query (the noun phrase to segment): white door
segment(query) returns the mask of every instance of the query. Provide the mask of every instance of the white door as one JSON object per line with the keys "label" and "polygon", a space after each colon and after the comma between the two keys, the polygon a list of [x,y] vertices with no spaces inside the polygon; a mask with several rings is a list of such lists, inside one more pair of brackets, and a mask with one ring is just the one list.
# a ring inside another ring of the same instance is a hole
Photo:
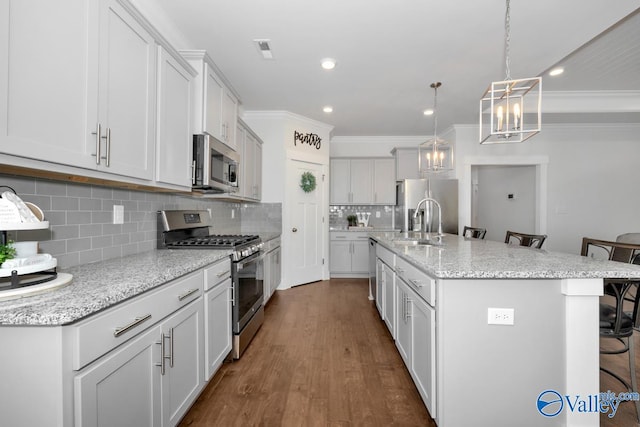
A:
{"label": "white door", "polygon": [[[285,230],[289,243],[286,262],[287,273],[289,284],[293,286],[317,281],[322,279],[323,267],[322,261],[323,255],[323,223],[322,200],[323,194],[322,165],[318,164],[294,160],[290,160],[288,168],[287,191],[290,209]],[[309,171],[315,177],[316,188],[308,193],[303,191],[300,185],[302,174]]]}

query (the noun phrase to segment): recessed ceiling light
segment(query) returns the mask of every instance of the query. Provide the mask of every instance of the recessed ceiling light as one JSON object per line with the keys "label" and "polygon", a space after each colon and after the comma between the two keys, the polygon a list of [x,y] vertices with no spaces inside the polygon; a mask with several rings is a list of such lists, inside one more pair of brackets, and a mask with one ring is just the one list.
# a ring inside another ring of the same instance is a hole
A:
{"label": "recessed ceiling light", "polygon": [[330,58],[326,58],[321,61],[321,65],[323,69],[330,70],[334,68],[335,68],[336,62],[334,59]]}
{"label": "recessed ceiling light", "polygon": [[333,107],[329,106],[325,106],[324,108],[323,106],[323,111],[326,113],[331,113],[333,111]]}
{"label": "recessed ceiling light", "polygon": [[557,76],[563,73],[564,72],[564,68],[562,67],[558,67],[553,69],[549,72],[550,77],[551,76]]}
{"label": "recessed ceiling light", "polygon": [[434,110],[432,109],[427,109],[422,113],[426,116],[429,116],[434,114]]}

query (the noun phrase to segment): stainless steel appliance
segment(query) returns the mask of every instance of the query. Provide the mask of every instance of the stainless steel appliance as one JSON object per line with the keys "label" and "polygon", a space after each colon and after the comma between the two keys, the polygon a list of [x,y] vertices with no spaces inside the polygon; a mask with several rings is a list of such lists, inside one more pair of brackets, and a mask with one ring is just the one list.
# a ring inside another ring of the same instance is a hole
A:
{"label": "stainless steel appliance", "polygon": [[199,134],[193,136],[193,160],[192,185],[195,190],[208,193],[232,193],[238,191],[238,169],[239,157],[237,153],[209,135]]}
{"label": "stainless steel appliance", "polygon": [[419,217],[420,223],[414,222],[414,211],[419,201],[427,197],[434,198],[440,203],[443,217],[442,221],[443,233],[458,234],[458,181],[454,179],[407,179],[396,183],[396,226],[401,228],[401,231],[419,231],[422,223],[426,221],[427,231],[436,232],[438,227],[438,210],[430,203],[423,204]]}
{"label": "stainless steel appliance", "polygon": [[233,330],[234,337],[233,350],[233,357],[238,360],[262,324],[264,319],[263,300],[263,276],[259,261],[263,258],[261,238],[256,235],[209,235],[210,217],[208,211],[190,210],[163,210],[158,213],[158,228],[157,245],[159,249],[232,249],[231,260],[231,274],[233,290],[232,294]]}

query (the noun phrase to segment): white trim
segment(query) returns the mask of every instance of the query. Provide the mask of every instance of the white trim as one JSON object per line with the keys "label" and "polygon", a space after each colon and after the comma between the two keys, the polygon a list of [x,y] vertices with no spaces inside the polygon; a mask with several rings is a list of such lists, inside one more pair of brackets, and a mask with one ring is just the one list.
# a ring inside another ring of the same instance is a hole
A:
{"label": "white trim", "polygon": [[578,92],[570,91],[545,91],[542,100],[542,112],[547,113],[613,113],[636,112],[640,111],[640,91],[636,90],[624,90],[620,91],[582,91]]}
{"label": "white trim", "polygon": [[460,183],[459,194],[459,228],[467,224],[472,224],[472,167],[486,165],[525,165],[536,166],[536,212],[535,216],[536,226],[535,233],[540,234],[546,234],[547,230],[548,171],[548,166],[549,160],[548,156],[536,155],[531,156],[468,156],[463,159],[462,164],[462,179]]}

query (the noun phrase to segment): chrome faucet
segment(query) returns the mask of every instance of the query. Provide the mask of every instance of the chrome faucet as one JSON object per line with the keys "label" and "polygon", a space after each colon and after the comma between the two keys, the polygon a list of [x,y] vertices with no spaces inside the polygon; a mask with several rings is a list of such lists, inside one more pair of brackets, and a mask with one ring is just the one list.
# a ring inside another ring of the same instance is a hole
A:
{"label": "chrome faucet", "polygon": [[[431,202],[437,206],[438,210],[438,231],[437,236],[443,236],[442,223],[442,218],[441,207],[438,201],[432,198],[426,198],[419,201],[416,207],[414,214],[414,220],[418,217],[421,204],[425,203],[425,210],[427,206],[426,203]],[[426,227],[427,220],[426,222],[426,218],[423,222],[423,232],[427,232]]]}

